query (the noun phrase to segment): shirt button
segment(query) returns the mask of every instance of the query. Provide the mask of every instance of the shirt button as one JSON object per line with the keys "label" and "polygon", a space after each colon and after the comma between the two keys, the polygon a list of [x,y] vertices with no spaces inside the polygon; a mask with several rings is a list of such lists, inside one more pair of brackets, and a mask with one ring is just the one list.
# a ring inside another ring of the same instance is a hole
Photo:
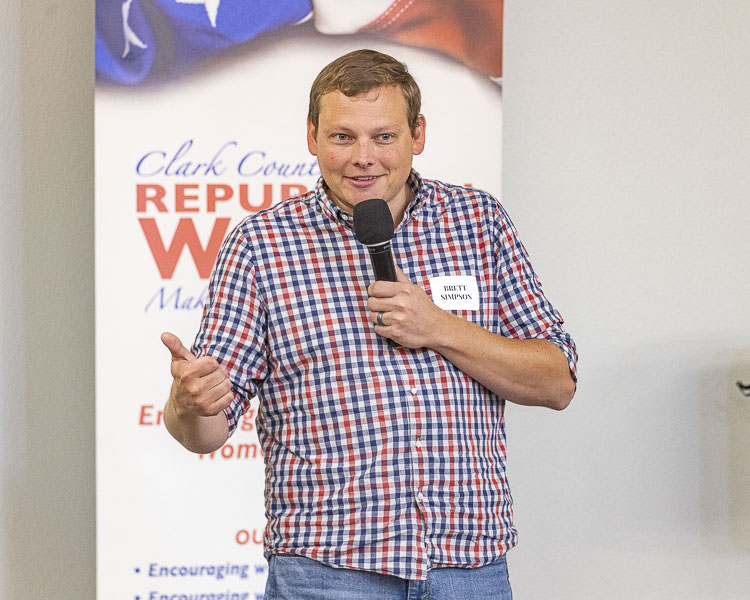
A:
{"label": "shirt button", "polygon": [[417,497],[420,502],[423,501],[424,497],[422,492],[420,491],[417,495]]}
{"label": "shirt button", "polygon": [[418,390],[416,386],[412,386],[410,390],[411,394],[416,395],[417,395]]}
{"label": "shirt button", "polygon": [[416,447],[421,449],[422,445],[421,439],[417,439],[416,442]]}

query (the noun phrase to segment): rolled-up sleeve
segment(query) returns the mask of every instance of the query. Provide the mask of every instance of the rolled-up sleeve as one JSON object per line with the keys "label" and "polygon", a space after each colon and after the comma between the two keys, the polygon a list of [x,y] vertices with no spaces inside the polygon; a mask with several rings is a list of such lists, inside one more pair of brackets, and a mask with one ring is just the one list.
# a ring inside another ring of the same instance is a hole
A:
{"label": "rolled-up sleeve", "polygon": [[561,315],[546,298],[540,282],[533,269],[527,252],[521,241],[513,224],[504,209],[498,203],[494,223],[496,242],[495,258],[501,317],[500,334],[509,337],[521,339],[545,339],[553,343],[565,354],[573,379],[577,382],[577,350],[574,340],[563,328],[564,321]]}
{"label": "rolled-up sleeve", "polygon": [[193,346],[193,352],[196,356],[211,355],[228,370],[234,392],[234,399],[225,412],[229,426],[229,435],[233,433],[241,417],[248,410],[250,400],[257,392],[260,382],[265,378],[268,368],[266,352],[266,312],[257,287],[256,276],[256,267],[253,262],[252,249],[240,224],[227,238],[223,244],[210,279],[207,299],[200,327]]}

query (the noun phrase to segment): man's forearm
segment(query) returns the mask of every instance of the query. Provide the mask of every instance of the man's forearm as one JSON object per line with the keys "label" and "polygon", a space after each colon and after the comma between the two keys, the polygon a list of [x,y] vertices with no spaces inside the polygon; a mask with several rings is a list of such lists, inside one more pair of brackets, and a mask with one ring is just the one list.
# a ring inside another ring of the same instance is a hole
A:
{"label": "man's forearm", "polygon": [[436,329],[430,347],[441,354],[454,365],[495,393],[509,401],[522,405],[541,406],[561,410],[568,406],[576,389],[565,354],[553,343],[540,339],[519,340],[504,337],[488,331],[451,313],[445,312],[441,327]]}
{"label": "man's forearm", "polygon": [[228,426],[226,417],[223,411],[213,416],[201,416],[191,413],[179,415],[171,400],[165,405],[164,416],[165,425],[170,434],[186,448],[195,453],[204,454],[216,451],[228,440]]}
{"label": "man's forearm", "polygon": [[575,391],[575,386],[565,354],[553,343],[540,339],[519,340],[500,336],[436,306],[421,287],[415,285],[397,268],[398,282],[376,281],[368,287],[370,320],[375,326],[375,331],[409,348],[427,347],[436,351],[465,373],[501,397],[518,404],[544,406],[560,410],[568,405]]}

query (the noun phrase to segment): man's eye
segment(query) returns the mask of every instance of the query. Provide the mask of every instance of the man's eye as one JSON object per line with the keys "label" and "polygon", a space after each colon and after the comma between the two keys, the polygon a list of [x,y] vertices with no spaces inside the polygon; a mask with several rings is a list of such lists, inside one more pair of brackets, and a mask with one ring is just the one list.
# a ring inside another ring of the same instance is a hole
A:
{"label": "man's eye", "polygon": [[389,133],[385,133],[380,136],[382,141],[390,141],[393,139],[393,135]]}
{"label": "man's eye", "polygon": [[335,135],[335,139],[338,141],[346,141],[348,136],[346,134],[340,133]]}

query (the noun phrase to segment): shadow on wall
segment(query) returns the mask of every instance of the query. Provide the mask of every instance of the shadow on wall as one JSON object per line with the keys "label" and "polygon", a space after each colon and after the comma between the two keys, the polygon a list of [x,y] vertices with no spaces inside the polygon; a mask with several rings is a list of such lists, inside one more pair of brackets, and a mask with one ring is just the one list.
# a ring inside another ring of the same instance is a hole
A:
{"label": "shadow on wall", "polygon": [[750,347],[732,353],[723,353],[717,362],[725,367],[713,370],[704,383],[702,414],[703,420],[702,513],[703,537],[711,549],[719,554],[750,555]]}

